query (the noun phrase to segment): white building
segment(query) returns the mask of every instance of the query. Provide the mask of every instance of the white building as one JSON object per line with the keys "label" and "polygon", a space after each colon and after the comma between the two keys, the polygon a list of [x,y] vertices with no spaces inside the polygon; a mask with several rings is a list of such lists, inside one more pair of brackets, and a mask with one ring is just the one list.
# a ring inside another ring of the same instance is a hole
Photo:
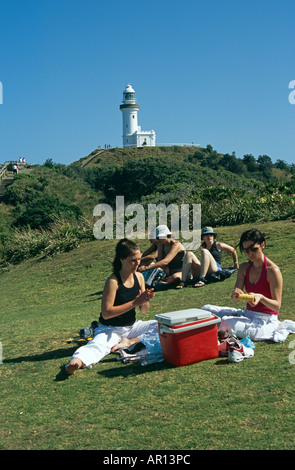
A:
{"label": "white building", "polygon": [[151,146],[155,146],[156,135],[154,130],[148,131],[142,131],[140,126],[138,126],[138,121],[137,114],[140,106],[136,102],[135,95],[135,91],[129,83],[123,92],[123,96],[122,105],[120,105],[120,110],[122,111],[123,121],[123,147],[134,147]]}

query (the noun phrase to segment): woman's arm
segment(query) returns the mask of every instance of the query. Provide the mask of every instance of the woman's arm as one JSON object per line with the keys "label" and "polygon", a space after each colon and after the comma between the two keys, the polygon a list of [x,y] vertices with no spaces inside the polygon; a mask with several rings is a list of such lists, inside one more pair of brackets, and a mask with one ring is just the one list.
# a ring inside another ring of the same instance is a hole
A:
{"label": "woman's arm", "polygon": [[184,250],[184,249],[183,245],[179,242],[178,241],[174,243],[173,244],[169,252],[165,257],[161,259],[162,253],[162,247],[159,247],[158,251],[159,257],[159,261],[150,265],[146,266],[146,269],[164,268],[168,266],[168,265],[180,251]]}
{"label": "woman's arm", "polygon": [[231,246],[224,243],[219,243],[219,242],[216,244],[218,249],[222,251],[225,251],[232,254],[233,260],[233,266],[236,268],[240,267],[239,266],[238,261],[238,257],[237,252],[234,247]]}
{"label": "woman's arm", "polygon": [[142,254],[140,265],[138,269],[138,272],[142,272],[142,271],[146,270],[146,266],[149,265],[155,261],[158,257],[158,250],[156,246],[152,245],[151,246],[151,247]]}
{"label": "woman's arm", "polygon": [[271,298],[268,298],[263,295],[258,293],[254,293],[255,298],[254,301],[249,304],[254,307],[260,302],[267,307],[275,311],[279,311],[281,307],[283,281],[281,273],[279,268],[275,265],[267,268],[267,279],[269,283],[270,287],[271,294]]}
{"label": "woman's arm", "polygon": [[143,275],[140,273],[136,273],[140,285],[141,291],[141,292],[146,293],[146,301],[139,306],[141,313],[143,313],[143,314],[148,312],[150,305],[150,301],[155,295],[154,290],[152,289],[146,289],[145,286],[145,281]]}
{"label": "woman's arm", "polygon": [[147,292],[139,291],[139,293],[133,300],[117,306],[114,305],[116,294],[118,287],[118,283],[115,276],[111,276],[106,282],[103,293],[102,300],[101,309],[101,313],[104,319],[107,319],[119,316],[127,312],[133,308],[138,307],[145,303],[149,296]]}
{"label": "woman's arm", "polygon": [[[275,265],[267,268],[267,279],[270,285],[271,294],[271,298],[268,298],[261,294],[249,292],[249,294],[253,294],[255,298],[253,302],[248,302],[253,308],[260,302],[267,307],[275,311],[279,311],[281,306],[283,281],[281,273],[279,268]],[[245,284],[245,276],[248,262],[246,262],[241,264],[238,271],[236,284],[231,296],[232,300],[237,301],[239,300],[238,297],[240,293],[243,293],[243,289]]]}
{"label": "woman's arm", "polygon": [[[144,306],[144,304],[150,300],[154,295],[151,290],[145,290],[144,283],[140,282],[140,278],[138,277],[140,283],[141,289],[138,294],[133,300],[117,306],[114,305],[116,294],[118,287],[118,283],[115,276],[111,276],[106,282],[102,298],[101,313],[104,319],[114,318],[123,314],[127,312],[133,308]],[[143,280],[144,282],[144,277],[140,274]]]}
{"label": "woman's arm", "polygon": [[240,266],[238,270],[236,283],[231,295],[231,299],[235,301],[239,301],[238,296],[243,293],[243,289],[245,284],[245,276],[248,264],[248,262],[243,262]]}
{"label": "woman's arm", "polygon": [[118,283],[116,277],[112,276],[107,279],[105,284],[102,298],[101,309],[101,313],[104,319],[112,318],[120,315],[132,309],[133,307],[133,302],[131,301],[124,304],[118,306],[114,306],[115,299],[118,287]]}
{"label": "woman's arm", "polygon": [[153,258],[151,257],[157,258],[158,254],[158,250],[156,246],[155,245],[151,245],[142,255],[141,259],[146,258]]}

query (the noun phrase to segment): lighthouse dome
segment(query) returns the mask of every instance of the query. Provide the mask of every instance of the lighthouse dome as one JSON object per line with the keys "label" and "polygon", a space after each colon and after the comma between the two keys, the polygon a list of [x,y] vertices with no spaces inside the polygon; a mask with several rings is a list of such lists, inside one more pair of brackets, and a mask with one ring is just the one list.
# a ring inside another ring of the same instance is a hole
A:
{"label": "lighthouse dome", "polygon": [[125,89],[124,92],[125,93],[135,93],[135,92],[133,88],[130,84],[128,84]]}

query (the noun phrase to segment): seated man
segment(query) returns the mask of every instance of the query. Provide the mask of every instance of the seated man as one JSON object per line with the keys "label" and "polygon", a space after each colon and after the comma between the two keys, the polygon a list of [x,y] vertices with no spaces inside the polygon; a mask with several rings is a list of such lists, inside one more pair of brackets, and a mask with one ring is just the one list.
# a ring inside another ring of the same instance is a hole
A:
{"label": "seated man", "polygon": [[142,272],[149,269],[162,268],[165,272],[167,276],[163,284],[170,284],[179,282],[181,278],[181,273],[185,250],[181,242],[172,238],[172,233],[166,225],[159,225],[156,229],[155,237],[152,239],[157,248],[157,253],[158,257],[157,261],[140,267],[138,271]]}

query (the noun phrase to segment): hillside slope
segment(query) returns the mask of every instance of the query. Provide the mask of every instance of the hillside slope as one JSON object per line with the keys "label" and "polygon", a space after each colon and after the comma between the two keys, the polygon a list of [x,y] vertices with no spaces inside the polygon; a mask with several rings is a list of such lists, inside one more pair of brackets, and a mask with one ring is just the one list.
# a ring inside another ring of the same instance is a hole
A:
{"label": "hillside slope", "polygon": [[[3,362],[0,367],[2,381],[0,419],[0,447],[6,450],[111,450],[162,450],[182,452],[186,449],[271,450],[294,449],[294,365],[289,361],[294,351],[293,334],[283,343],[257,342],[254,357],[239,364],[229,364],[226,357],[199,362],[185,367],[172,367],[164,362],[144,367],[136,364],[124,365],[113,355],[91,369],[82,370],[74,376],[65,377],[64,366],[77,348],[77,344],[67,344],[67,339],[77,335],[80,328],[88,327],[99,316],[104,282],[110,273],[116,240],[86,242],[76,250],[47,259],[32,259],[1,273],[1,294],[0,339],[3,350]],[[280,319],[295,320],[294,308],[295,292],[293,287],[294,269],[294,225],[290,220],[261,224],[257,227],[268,234],[266,255],[281,267],[284,280],[283,299]],[[198,289],[188,288],[156,293],[147,314],[137,313],[138,320],[154,319],[156,314],[189,308],[199,308],[207,303],[234,306],[230,297],[236,278],[234,273],[228,280]],[[221,240],[236,245],[242,232],[250,226],[221,227],[218,231]],[[148,241],[140,241],[140,248],[145,249]],[[244,255],[239,255],[240,261],[245,260]]]}
{"label": "hillside slope", "polygon": [[[223,155],[216,152],[196,147],[174,146],[172,147],[153,147],[131,148],[115,148],[103,150],[99,149],[94,150],[91,154],[70,165],[72,167],[76,169],[83,169],[86,173],[98,171],[111,167],[116,168],[124,168],[133,165],[139,167],[145,163],[164,165],[169,168],[172,174],[174,168],[183,168],[189,169],[193,182],[196,172],[198,176],[198,184],[201,186],[212,186],[222,184],[228,186],[240,187],[249,185],[248,174],[244,174],[240,171],[234,172],[228,170],[221,164]],[[262,175],[257,175],[254,179],[259,182]],[[218,156],[218,162],[212,163]],[[161,176],[165,179],[165,173]],[[252,186],[254,181],[252,174]],[[186,175],[185,179],[188,179]]]}
{"label": "hillside slope", "polygon": [[[147,216],[149,204],[181,205],[186,204],[191,208],[196,204],[200,204],[202,213],[201,225],[211,225],[216,227],[256,222],[287,219],[295,217],[295,178],[286,173],[285,178],[280,181],[283,174],[278,168],[272,168],[272,173],[249,157],[243,161],[232,155],[221,155],[210,146],[205,149],[194,147],[155,147],[97,150],[79,161],[67,166],[48,161],[43,165],[32,166],[29,174],[25,175],[19,174],[7,189],[0,204],[0,257],[8,262],[23,259],[37,253],[51,253],[55,250],[67,250],[92,236],[93,210],[96,205],[103,202],[115,207],[117,196],[124,196],[125,205],[140,202]],[[21,228],[21,233],[13,231],[14,226]],[[52,226],[58,219],[58,223],[52,231]],[[21,253],[13,247],[22,247]],[[45,235],[44,230],[50,230]]]}

